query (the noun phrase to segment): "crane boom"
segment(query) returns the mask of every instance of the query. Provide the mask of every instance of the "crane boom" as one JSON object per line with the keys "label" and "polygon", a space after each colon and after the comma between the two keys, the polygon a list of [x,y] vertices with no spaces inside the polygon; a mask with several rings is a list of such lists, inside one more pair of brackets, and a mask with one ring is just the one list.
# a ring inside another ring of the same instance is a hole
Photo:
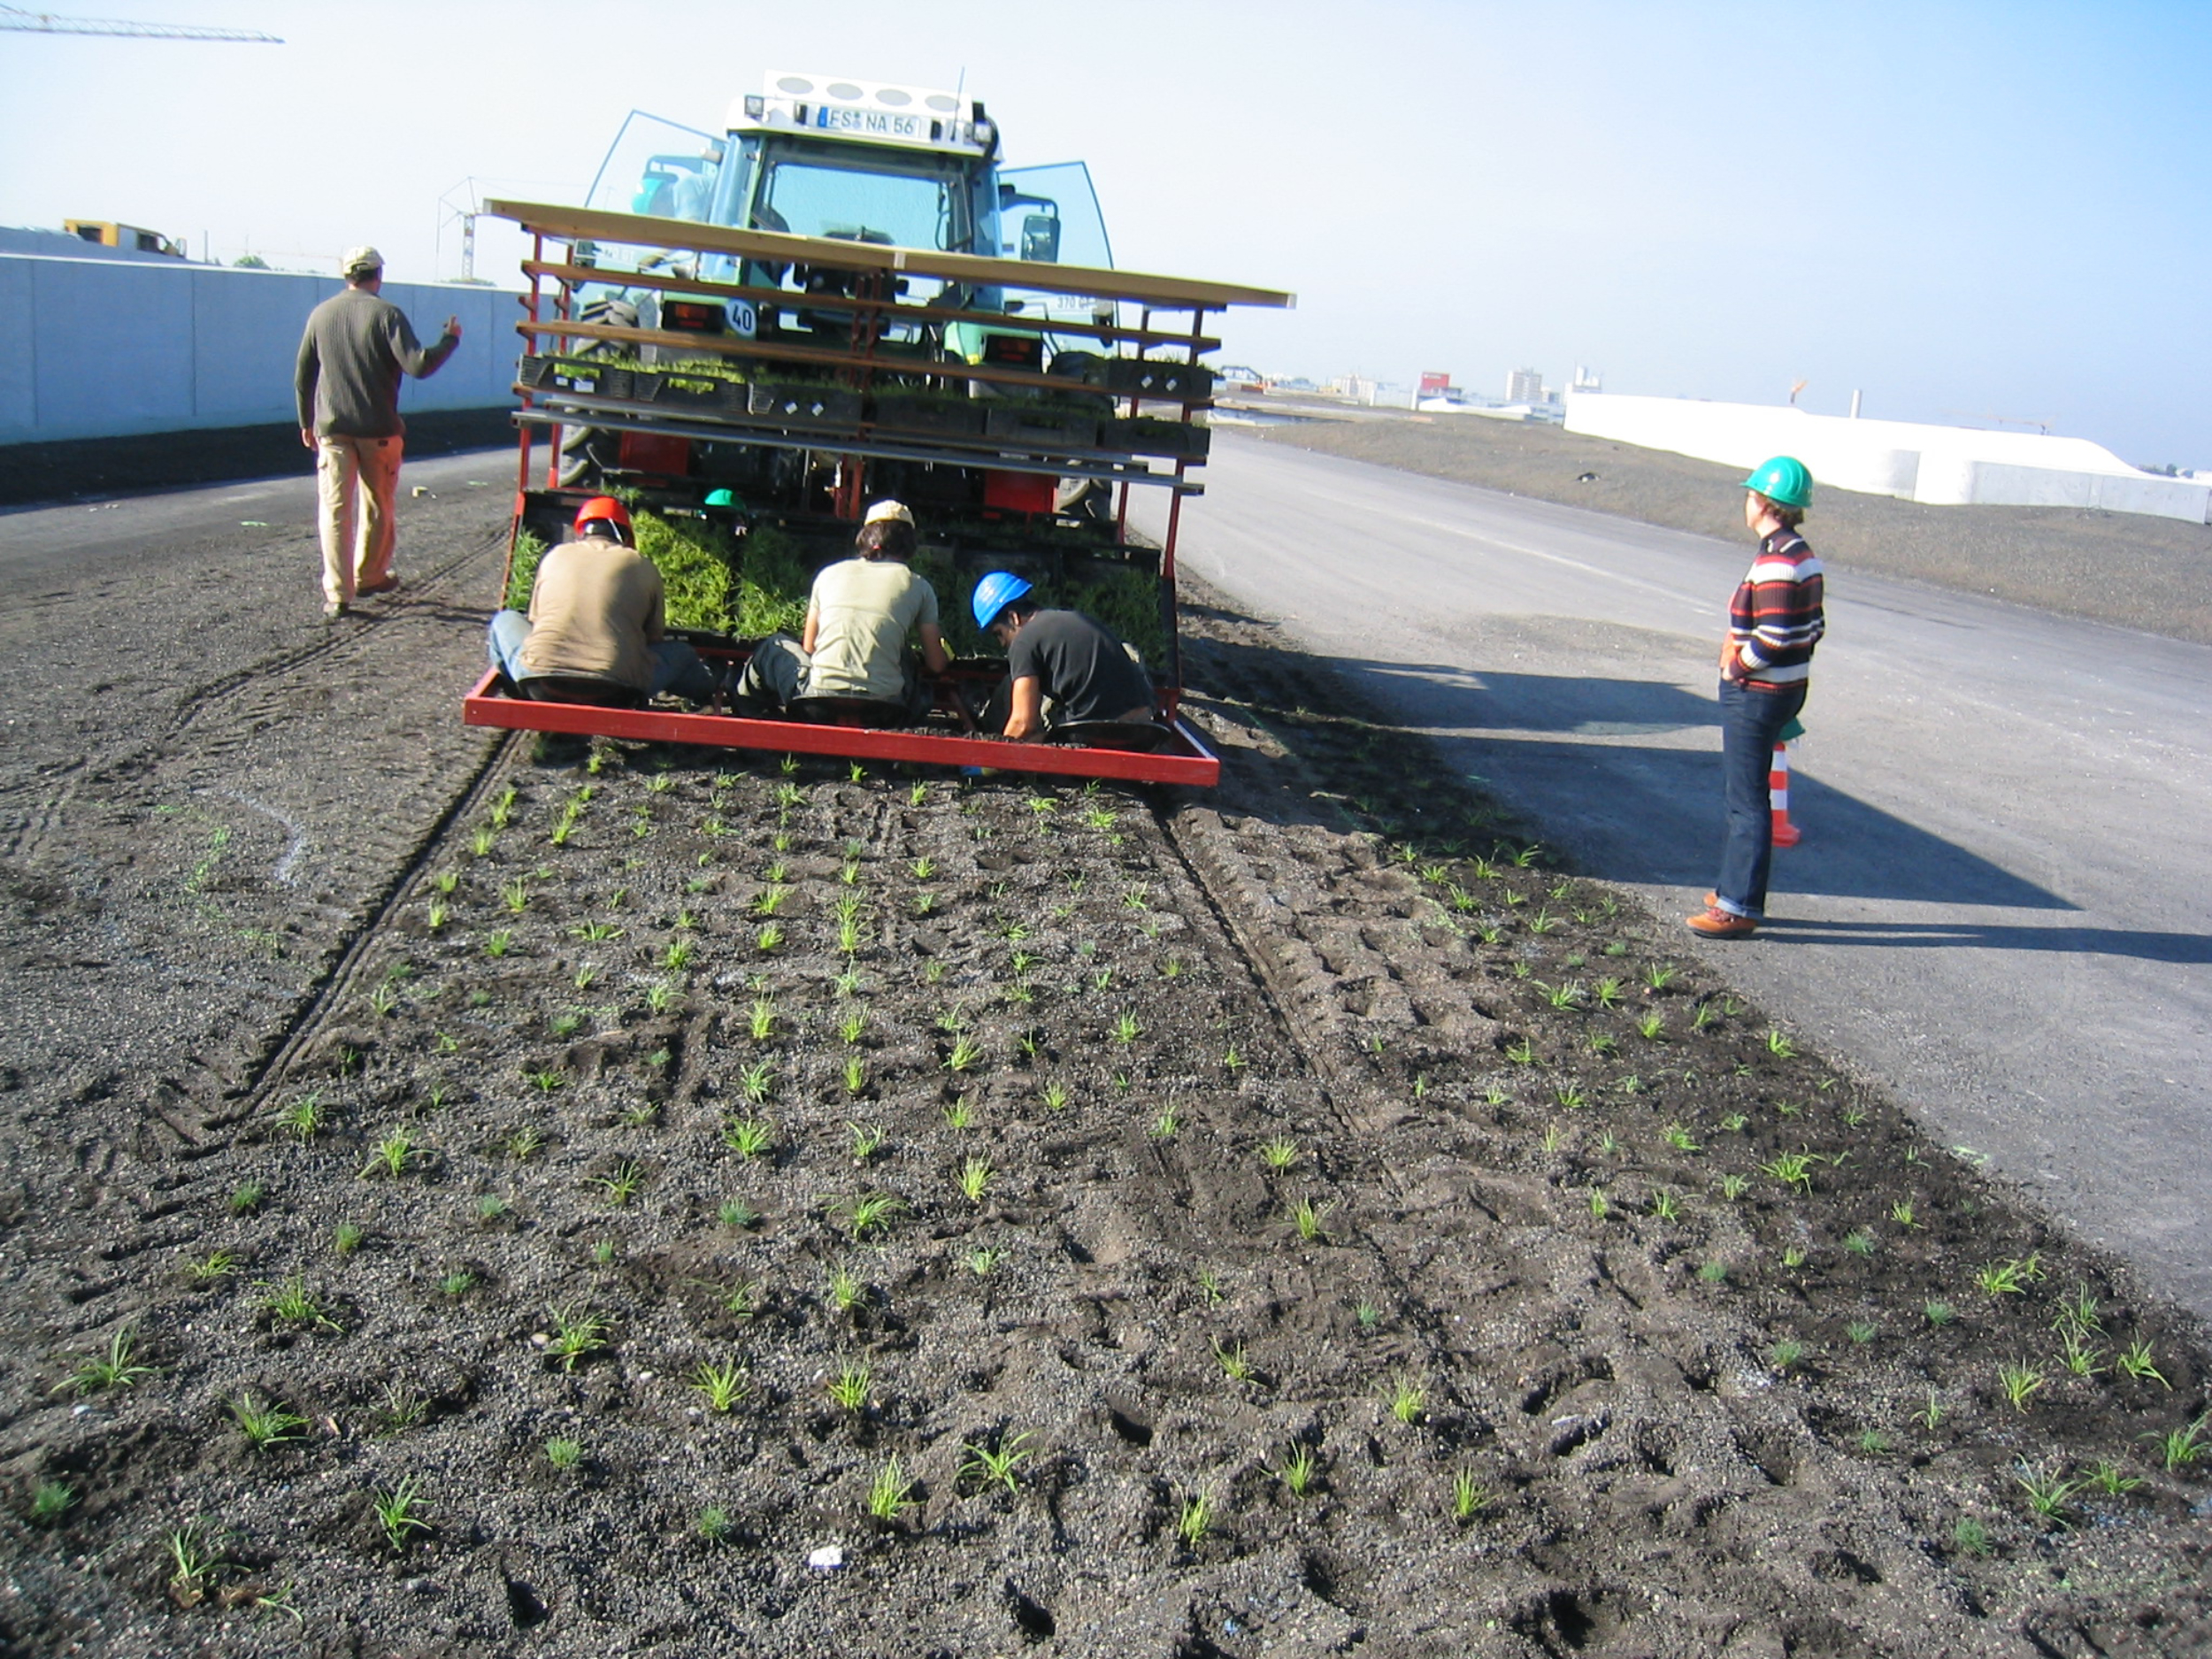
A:
{"label": "crane boom", "polygon": [[259,31],[144,23],[114,19],[75,18],[26,11],[18,7],[0,5],[0,31],[31,32],[187,41],[211,41],[253,43],[283,43],[281,38]]}

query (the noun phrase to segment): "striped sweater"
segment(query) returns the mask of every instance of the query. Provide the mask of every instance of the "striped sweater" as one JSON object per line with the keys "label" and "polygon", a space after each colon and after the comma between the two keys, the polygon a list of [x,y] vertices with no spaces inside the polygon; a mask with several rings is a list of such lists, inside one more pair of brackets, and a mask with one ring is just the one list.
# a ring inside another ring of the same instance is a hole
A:
{"label": "striped sweater", "polygon": [[1824,633],[1823,567],[1802,538],[1786,527],[1763,539],[1754,564],[1731,601],[1729,628],[1744,671],[1743,685],[1753,690],[1777,691],[1806,684],[1815,647]]}

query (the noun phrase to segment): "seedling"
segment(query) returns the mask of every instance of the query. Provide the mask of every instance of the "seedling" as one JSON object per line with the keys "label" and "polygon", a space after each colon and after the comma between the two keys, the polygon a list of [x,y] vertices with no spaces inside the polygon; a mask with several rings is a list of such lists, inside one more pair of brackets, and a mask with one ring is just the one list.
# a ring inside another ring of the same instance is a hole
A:
{"label": "seedling", "polygon": [[867,1022],[864,1011],[855,1009],[844,1018],[839,1028],[839,1033],[841,1040],[849,1045],[857,1044],[865,1033]]}
{"label": "seedling", "polygon": [[887,1132],[880,1124],[863,1125],[848,1124],[851,1151],[856,1164],[864,1164],[882,1148],[887,1138]]}
{"label": "seedling", "polygon": [[1912,1414],[1912,1418],[1930,1432],[1934,1432],[1944,1420],[1946,1416],[1938,1389],[1932,1387],[1927,1390],[1926,1402],[1921,1409]]}
{"label": "seedling", "polygon": [[613,1173],[595,1179],[595,1183],[603,1189],[611,1203],[618,1207],[626,1205],[642,1186],[645,1179],[644,1172],[635,1162],[626,1160],[618,1165]]}
{"label": "seedling", "polygon": [[1141,1033],[1141,1028],[1133,1011],[1125,1010],[1118,1018],[1109,1033],[1114,1041],[1124,1046],[1133,1044]]}
{"label": "seedling", "polygon": [[341,1222],[334,1228],[332,1242],[334,1252],[342,1256],[351,1256],[365,1240],[365,1233],[358,1225],[349,1222]]}
{"label": "seedling", "polygon": [[856,1056],[847,1058],[843,1067],[843,1082],[848,1095],[859,1096],[866,1090],[868,1079],[865,1063]]}
{"label": "seedling", "polygon": [[227,1563],[220,1540],[207,1536],[203,1523],[196,1521],[166,1534],[164,1544],[174,1570],[167,1584],[172,1597],[180,1608],[189,1609],[204,1600],[211,1582]]}
{"label": "seedling", "polygon": [[749,1117],[729,1119],[723,1127],[725,1142],[741,1157],[749,1161],[758,1160],[773,1144],[773,1127],[766,1119]]}
{"label": "seedling", "polygon": [[403,1553],[414,1533],[427,1534],[433,1528],[424,1517],[426,1508],[421,1500],[421,1479],[411,1476],[403,1479],[393,1488],[373,1497],[373,1508],[388,1544],[395,1553]]}
{"label": "seedling", "polygon": [[1172,1109],[1164,1110],[1156,1118],[1148,1132],[1155,1138],[1164,1140],[1172,1138],[1179,1132],[1180,1125],[1179,1118]]}
{"label": "seedling", "polygon": [[726,1414],[749,1393],[749,1386],[737,1362],[733,1360],[718,1366],[703,1362],[695,1370],[690,1379],[690,1386],[703,1396],[708,1408],[718,1414]]}
{"label": "seedling", "polygon": [[1455,1520],[1463,1525],[1471,1522],[1494,1502],[1494,1494],[1488,1486],[1478,1480],[1471,1471],[1462,1469],[1454,1474],[1451,1494],[1451,1507]]}
{"label": "seedling", "polygon": [[1307,1243],[1329,1242],[1331,1238],[1325,1226],[1327,1213],[1335,1206],[1332,1204],[1316,1205],[1310,1198],[1302,1198],[1290,1207],[1289,1213],[1294,1228],[1301,1240]]}
{"label": "seedling", "polygon": [[2016,1411],[2025,1413],[2032,1397],[2045,1386],[2047,1378],[2041,1368],[2025,1362],[2016,1361],[1999,1366],[1998,1379],[2001,1391]]}
{"label": "seedling", "polygon": [[1793,1271],[1803,1267],[1808,1259],[1807,1252],[1801,1247],[1792,1246],[1784,1249],[1782,1260],[1786,1269]]}
{"label": "seedling", "polygon": [[370,1157],[360,1172],[363,1177],[381,1174],[394,1179],[403,1173],[414,1151],[413,1143],[403,1129],[396,1129],[373,1148]]}
{"label": "seedling", "polygon": [[1276,1472],[1294,1498],[1303,1498],[1310,1488],[1318,1470],[1318,1460],[1312,1448],[1302,1443],[1294,1443],[1285,1448],[1282,1463]]}
{"label": "seedling", "polygon": [[865,1364],[847,1364],[836,1378],[826,1380],[825,1386],[833,1401],[846,1410],[856,1413],[862,1411],[866,1406],[872,1385],[871,1372]]}
{"label": "seedling", "polygon": [[510,1132],[504,1140],[503,1149],[509,1156],[518,1161],[526,1162],[542,1148],[544,1141],[541,1133],[534,1126],[523,1125]]}
{"label": "seedling", "polygon": [[1601,1188],[1594,1187],[1589,1190],[1587,1206],[1593,1220],[1603,1221],[1609,1213],[1609,1202]]}
{"label": "seedling", "polygon": [[2139,1381],[2147,1378],[2156,1381],[2170,1392],[2171,1386],[2156,1367],[2148,1341],[2138,1341],[2119,1355],[2116,1363],[2130,1379]]}
{"label": "seedling", "polygon": [[784,929],[778,924],[771,922],[760,929],[757,938],[757,947],[762,953],[772,953],[781,946],[785,939]]}
{"label": "seedling", "polygon": [[739,1078],[740,1091],[749,1102],[755,1105],[764,1104],[772,1091],[774,1071],[770,1063],[762,1060],[742,1070]]}
{"label": "seedling", "polygon": [[1780,1154],[1770,1163],[1761,1166],[1761,1172],[1808,1196],[1812,1191],[1810,1171],[1816,1159],[1807,1152]]}
{"label": "seedling", "polygon": [[1536,1057],[1532,1041],[1525,1036],[1506,1046],[1502,1051],[1504,1057],[1510,1063],[1520,1065],[1532,1064]]}
{"label": "seedling", "polygon": [[1263,1143],[1259,1149],[1260,1161],[1271,1171],[1279,1173],[1286,1172],[1298,1163],[1301,1148],[1294,1140],[1279,1136]]}
{"label": "seedling", "polygon": [[260,1306],[275,1322],[296,1325],[311,1325],[338,1333],[342,1328],[329,1315],[319,1300],[306,1288],[303,1277],[297,1275],[280,1285],[263,1285],[259,1287],[270,1292]]}
{"label": "seedling", "polygon": [[57,1525],[77,1501],[76,1490],[65,1483],[58,1481],[44,1481],[35,1487],[27,1516],[33,1525],[46,1527]]}
{"label": "seedling", "polygon": [[721,1300],[724,1310],[739,1320],[751,1318],[758,1310],[762,1287],[757,1282],[741,1281],[724,1292]]}
{"label": "seedling", "polygon": [[1728,1270],[1725,1263],[1717,1260],[1712,1260],[1701,1264],[1697,1271],[1697,1276],[1702,1282],[1717,1285],[1726,1283]]}
{"label": "seedling", "polygon": [[979,1247],[971,1252],[966,1259],[970,1271],[979,1277],[987,1277],[1004,1257],[1005,1252],[1002,1248]]}
{"label": "seedling", "polygon": [[1224,1055],[1222,1063],[1225,1068],[1233,1072],[1246,1066],[1248,1063],[1233,1045],[1227,1048]]}
{"label": "seedling", "polygon": [[439,1288],[442,1294],[450,1298],[457,1298],[474,1287],[477,1282],[473,1274],[465,1271],[455,1271],[445,1275],[439,1280]]}
{"label": "seedling", "polygon": [[882,1522],[895,1523],[902,1512],[915,1502],[912,1494],[918,1483],[904,1476],[899,1458],[895,1455],[888,1458],[874,1478],[868,1499],[868,1509],[871,1516]]}
{"label": "seedling", "polygon": [[2212,1411],[2208,1411],[2184,1427],[2169,1431],[2162,1434],[2147,1433],[2141,1437],[2155,1445],[2167,1472],[2175,1473],[2200,1461],[2212,1450],[2205,1437],[2208,1424],[2212,1422]]}
{"label": "seedling", "polygon": [[1210,1530],[1213,1520],[1212,1499],[1210,1492],[1202,1492],[1187,1500],[1181,1507],[1176,1525],[1177,1532],[1188,1550],[1196,1551]]}
{"label": "seedling", "polygon": [[695,1524],[695,1529],[702,1539],[710,1543],[725,1543],[734,1535],[734,1525],[726,1509],[718,1506],[708,1506],[703,1509]]}
{"label": "seedling", "polygon": [[981,1058],[984,1051],[980,1043],[963,1035],[956,1040],[944,1063],[948,1069],[956,1073],[963,1073],[973,1068]]}
{"label": "seedling", "polygon": [[609,1326],[606,1320],[588,1309],[563,1308],[551,1310],[550,1318],[553,1328],[545,1349],[549,1356],[558,1361],[565,1371],[573,1372],[579,1362],[603,1348]]}
{"label": "seedling", "polygon": [[1055,1112],[1064,1111],[1070,1102],[1071,1094],[1064,1084],[1056,1079],[1046,1085],[1041,1092],[1041,1097],[1047,1109]]}
{"label": "seedling", "polygon": [[303,1438],[298,1432],[308,1426],[308,1419],[285,1409],[280,1402],[258,1403],[251,1394],[245,1394],[230,1402],[229,1409],[250,1445],[257,1450],[276,1443]]}
{"label": "seedling", "polygon": [[2025,1294],[2027,1281],[2024,1262],[2016,1259],[1986,1263],[1976,1271],[1976,1285],[1992,1297],[2010,1294]]}
{"label": "seedling", "polygon": [[1804,1358],[1807,1349],[1803,1343],[1793,1339],[1783,1339],[1774,1343],[1769,1350],[1768,1358],[1772,1368],[1778,1373],[1786,1375]]}
{"label": "seedling", "polygon": [[126,1326],[112,1334],[106,1355],[91,1356],[83,1362],[76,1371],[53,1388],[52,1393],[88,1394],[111,1388],[128,1387],[158,1373],[157,1368],[138,1362],[135,1357],[137,1334],[135,1326]]}
{"label": "seedling", "polygon": [[1724,1198],[1732,1202],[1740,1199],[1747,1188],[1748,1179],[1741,1175],[1731,1173],[1720,1178],[1719,1187]]}
{"label": "seedling", "polygon": [[942,1114],[949,1127],[957,1131],[968,1129],[973,1124],[973,1109],[967,1095],[962,1095],[942,1107]]}
{"label": "seedling", "polygon": [[1795,1056],[1796,1051],[1791,1040],[1778,1028],[1770,1028],[1765,1040],[1770,1053],[1778,1058],[1788,1059]]}
{"label": "seedling", "polygon": [[1217,1273],[1210,1268],[1200,1267],[1194,1274],[1194,1282],[1202,1296],[1210,1303],[1219,1302],[1223,1298],[1222,1284]]}
{"label": "seedling", "polygon": [[2064,1525],[2063,1514],[2070,1501],[2085,1483],[2083,1479],[2064,1478],[2061,1468],[2041,1471],[2023,1462],[2014,1475],[2015,1482],[2024,1492],[2031,1511],[2044,1520]]}
{"label": "seedling", "polygon": [[580,1441],[572,1438],[553,1437],[545,1441],[543,1449],[549,1463],[557,1471],[567,1471],[576,1469],[582,1461],[583,1448]]}
{"label": "seedling", "polygon": [[1871,1233],[1865,1228],[1858,1228],[1847,1233],[1842,1241],[1844,1248],[1848,1252],[1863,1257],[1872,1256],[1876,1248],[1876,1241]]}
{"label": "seedling", "polygon": [[511,948],[512,935],[511,930],[495,930],[488,935],[484,945],[487,955],[495,959],[503,957]]}
{"label": "seedling", "polygon": [[1742,1133],[1747,1125],[1749,1120],[1746,1115],[1739,1113],[1725,1115],[1720,1121],[1720,1126],[1724,1133]]}
{"label": "seedling", "polygon": [[1425,1388],[1410,1379],[1404,1379],[1399,1382],[1389,1400],[1388,1406],[1392,1416],[1402,1425],[1411,1426],[1418,1422],[1425,1411],[1426,1397]]}
{"label": "seedling", "polygon": [[1649,1202],[1651,1213],[1662,1221],[1673,1222],[1679,1218],[1680,1206],[1678,1198],[1667,1188],[1660,1187],[1653,1189]]}
{"label": "seedling", "polygon": [[2081,1328],[2070,1324],[2061,1329],[2062,1362],[2071,1375],[2087,1379],[2101,1374],[2105,1368],[2100,1362],[2103,1357],[2101,1351],[2090,1345]]}
{"label": "seedling", "polygon": [[1986,1527],[1972,1517],[1962,1517],[1956,1522],[1953,1530],[1953,1542],[1962,1554],[1978,1558],[1991,1555],[1992,1545]]}
{"label": "seedling", "polygon": [[1662,1132],[1662,1139],[1669,1145],[1678,1150],[1693,1154],[1702,1149],[1691,1133],[1679,1124],[1669,1124]]}
{"label": "seedling", "polygon": [[854,1240],[860,1241],[872,1233],[887,1231],[890,1225],[906,1209],[903,1201],[893,1194],[879,1193],[855,1194],[833,1205],[829,1213],[842,1223]]}
{"label": "seedling", "polygon": [[762,998],[755,1001],[750,1012],[749,1027],[751,1035],[756,1041],[767,1041],[773,1034],[776,1009],[772,999]]}
{"label": "seedling", "polygon": [[1233,1348],[1225,1348],[1217,1338],[1211,1344],[1213,1354],[1224,1373],[1233,1381],[1244,1382],[1252,1379],[1253,1369],[1247,1356],[1244,1346],[1240,1341]]}
{"label": "seedling", "polygon": [[229,1195],[227,1203],[233,1214],[239,1215],[250,1214],[257,1210],[265,1198],[265,1188],[259,1181],[249,1180],[240,1184]]}
{"label": "seedling", "polygon": [[966,1159],[957,1179],[961,1193],[972,1203],[979,1204],[995,1172],[988,1159],[976,1156]]}
{"label": "seedling", "polygon": [[234,1271],[236,1258],[233,1252],[218,1249],[199,1259],[187,1263],[184,1268],[185,1276],[195,1285],[204,1286],[218,1283]]}

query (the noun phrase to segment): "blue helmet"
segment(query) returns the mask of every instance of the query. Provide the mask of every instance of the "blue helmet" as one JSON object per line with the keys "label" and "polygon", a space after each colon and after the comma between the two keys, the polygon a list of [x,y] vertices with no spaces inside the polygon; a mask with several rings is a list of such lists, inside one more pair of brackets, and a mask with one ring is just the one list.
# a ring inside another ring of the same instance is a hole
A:
{"label": "blue helmet", "polygon": [[979,581],[972,595],[972,608],[978,627],[987,632],[1003,610],[1032,591],[1032,584],[1011,572],[1001,571],[988,573]]}

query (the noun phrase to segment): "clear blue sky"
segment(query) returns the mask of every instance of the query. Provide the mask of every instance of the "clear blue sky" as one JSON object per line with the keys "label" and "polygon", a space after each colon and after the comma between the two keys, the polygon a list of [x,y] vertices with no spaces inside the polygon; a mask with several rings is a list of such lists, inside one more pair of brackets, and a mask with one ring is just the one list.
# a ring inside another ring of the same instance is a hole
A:
{"label": "clear blue sky", "polygon": [[[306,267],[364,238],[383,247],[398,280],[457,272],[457,236],[436,242],[440,195],[471,175],[498,193],[575,200],[633,104],[707,127],[772,67],[953,85],[988,102],[1016,162],[1089,161],[1123,265],[1295,289],[1294,313],[1238,315],[1224,356],[1280,372],[1406,379],[1434,368],[1488,393],[1522,365],[1562,385],[1577,362],[1603,370],[1609,390],[1777,402],[1802,377],[1808,408],[1837,413],[1863,388],[1868,415],[1929,419],[2042,419],[2140,463],[2212,465],[2212,4],[1739,4],[1123,0],[1108,6],[1014,6],[944,0],[743,7],[724,0],[342,4],[257,0],[37,0],[76,13],[261,28],[287,37],[280,48],[0,35],[0,224],[57,225],[64,216],[118,218]],[[511,269],[512,244],[488,236],[479,273]]]}

